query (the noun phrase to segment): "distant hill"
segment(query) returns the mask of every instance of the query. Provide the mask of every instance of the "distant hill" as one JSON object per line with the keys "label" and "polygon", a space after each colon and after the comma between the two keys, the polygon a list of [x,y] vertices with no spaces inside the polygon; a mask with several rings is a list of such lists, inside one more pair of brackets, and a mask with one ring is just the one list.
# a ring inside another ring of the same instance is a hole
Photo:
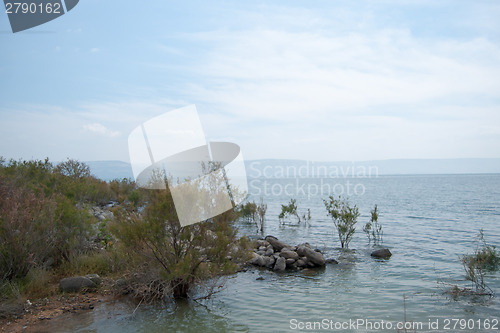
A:
{"label": "distant hill", "polygon": [[[292,177],[355,177],[385,175],[426,174],[464,174],[487,173],[500,173],[500,158],[487,158],[483,159],[473,158],[465,158],[461,159],[399,159],[351,162],[344,161],[340,162],[325,162],[296,160],[274,159],[252,160],[245,161],[248,177],[271,177],[275,178]],[[90,166],[93,175],[104,180],[128,178],[134,178],[130,163],[119,161],[91,161],[86,163]]]}
{"label": "distant hill", "polygon": [[133,175],[132,170],[130,163],[125,162],[116,160],[110,161],[90,161],[84,162],[90,167],[92,175],[98,178],[108,181],[115,179],[129,178],[133,179]]}
{"label": "distant hill", "polygon": [[295,160],[260,160],[246,161],[247,174],[251,177],[274,177],[278,178],[309,177],[357,177],[383,175],[428,174],[465,174],[488,173],[500,173],[500,158],[487,158],[483,159],[471,158],[466,158],[462,159],[398,159],[350,162],[346,161],[334,162],[326,162]]}

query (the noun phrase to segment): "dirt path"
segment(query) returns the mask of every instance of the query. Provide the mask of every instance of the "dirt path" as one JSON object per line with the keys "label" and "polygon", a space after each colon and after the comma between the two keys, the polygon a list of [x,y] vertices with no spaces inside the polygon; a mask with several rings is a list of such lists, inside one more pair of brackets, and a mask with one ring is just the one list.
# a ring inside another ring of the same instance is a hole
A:
{"label": "dirt path", "polygon": [[0,319],[0,332],[37,332],[37,326],[46,321],[54,319],[66,313],[77,313],[85,311],[92,311],[97,304],[103,302],[110,300],[114,298],[110,293],[102,292],[96,292],[92,293],[88,292],[84,294],[64,295],[57,295],[34,302],[26,302],[24,305],[24,313],[17,316],[17,318]]}

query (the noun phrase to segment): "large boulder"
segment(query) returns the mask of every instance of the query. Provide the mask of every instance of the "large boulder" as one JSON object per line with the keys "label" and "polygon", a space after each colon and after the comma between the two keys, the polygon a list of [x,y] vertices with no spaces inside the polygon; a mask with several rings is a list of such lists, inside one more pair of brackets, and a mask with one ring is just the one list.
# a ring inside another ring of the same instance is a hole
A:
{"label": "large boulder", "polygon": [[80,276],[65,278],[61,279],[59,283],[59,287],[61,291],[66,292],[77,292],[83,288],[88,289],[93,289],[97,288],[100,283],[100,277],[96,274],[92,274],[87,276]]}
{"label": "large boulder", "polygon": [[279,254],[279,256],[284,257],[286,259],[292,259],[297,260],[299,259],[299,255],[296,252],[292,251],[281,251]]}
{"label": "large boulder", "polygon": [[274,268],[275,271],[284,271],[286,268],[286,259],[282,257],[279,257],[276,261]]}
{"label": "large boulder", "polygon": [[392,254],[389,249],[385,248],[383,249],[379,249],[372,252],[371,255],[372,257],[386,259],[390,258],[392,255]]}
{"label": "large boulder", "polygon": [[318,266],[324,266],[325,264],[325,259],[323,255],[319,252],[317,252],[305,245],[300,245],[297,249],[297,254],[301,257],[305,257],[309,260],[308,261]]}
{"label": "large boulder", "polygon": [[278,252],[282,250],[284,248],[289,248],[291,247],[287,244],[278,240],[276,237],[272,236],[268,236],[264,239],[271,244],[274,250],[274,251]]}

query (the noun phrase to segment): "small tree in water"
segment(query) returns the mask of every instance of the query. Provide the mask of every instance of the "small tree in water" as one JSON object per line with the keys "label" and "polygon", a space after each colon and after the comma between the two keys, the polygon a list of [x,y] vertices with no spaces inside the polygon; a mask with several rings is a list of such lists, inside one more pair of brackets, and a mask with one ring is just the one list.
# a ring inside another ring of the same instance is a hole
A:
{"label": "small tree in water", "polygon": [[380,243],[382,240],[383,233],[382,229],[382,225],[378,223],[378,208],[376,204],[374,208],[371,212],[371,217],[369,222],[367,222],[363,228],[363,230],[366,234],[370,243],[373,238],[374,244]]}
{"label": "small tree in water", "polygon": [[333,196],[329,196],[329,200],[323,200],[328,214],[332,219],[335,226],[337,230],[340,243],[342,248],[348,248],[350,242],[356,230],[355,226],[357,222],[359,215],[359,210],[357,206],[351,207],[347,200],[343,200],[340,196],[336,200]]}
{"label": "small tree in water", "polygon": [[264,230],[265,219],[265,215],[267,211],[267,204],[264,203],[262,197],[259,204],[252,202],[247,202],[239,206],[238,206],[236,210],[240,218],[246,219],[247,222],[251,222],[255,223],[258,231],[263,232]]}
{"label": "small tree in water", "polygon": [[267,204],[264,203],[263,198],[261,198],[260,202],[257,206],[258,223],[259,225],[258,227],[260,232],[262,233],[264,232],[265,216],[265,215],[267,211]]}
{"label": "small tree in water", "polygon": [[307,210],[307,214],[305,213],[301,215],[299,214],[297,210],[298,208],[296,204],[296,199],[291,199],[289,204],[287,205],[281,205],[282,208],[279,217],[280,222],[284,225],[285,221],[288,217],[294,216],[297,218],[298,224],[300,224],[302,220],[303,221],[307,222],[311,220],[311,214],[310,209]]}
{"label": "small tree in water", "polygon": [[490,288],[486,284],[484,280],[485,272],[488,271],[497,271],[500,265],[500,257],[496,250],[495,246],[489,245],[485,242],[483,230],[481,229],[477,237],[477,243],[476,248],[473,254],[465,255],[461,259],[466,275],[466,279],[472,282],[475,288],[476,293],[483,293],[487,291],[492,293]]}

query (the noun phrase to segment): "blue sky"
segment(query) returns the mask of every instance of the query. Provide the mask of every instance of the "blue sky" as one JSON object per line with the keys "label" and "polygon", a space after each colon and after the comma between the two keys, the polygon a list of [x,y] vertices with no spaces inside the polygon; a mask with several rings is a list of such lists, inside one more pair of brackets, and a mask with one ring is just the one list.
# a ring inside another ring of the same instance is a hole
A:
{"label": "blue sky", "polygon": [[12,34],[6,14],[0,12],[0,155],[9,158],[49,158],[56,161],[69,157],[84,160],[128,160],[127,138],[130,132],[141,123],[166,111],[196,103],[207,139],[231,141],[240,145],[245,159],[280,158],[335,161],[410,158],[500,157],[500,1],[447,1],[405,0],[353,1],[122,1],[81,0],[77,7],[62,17],[28,31]]}

